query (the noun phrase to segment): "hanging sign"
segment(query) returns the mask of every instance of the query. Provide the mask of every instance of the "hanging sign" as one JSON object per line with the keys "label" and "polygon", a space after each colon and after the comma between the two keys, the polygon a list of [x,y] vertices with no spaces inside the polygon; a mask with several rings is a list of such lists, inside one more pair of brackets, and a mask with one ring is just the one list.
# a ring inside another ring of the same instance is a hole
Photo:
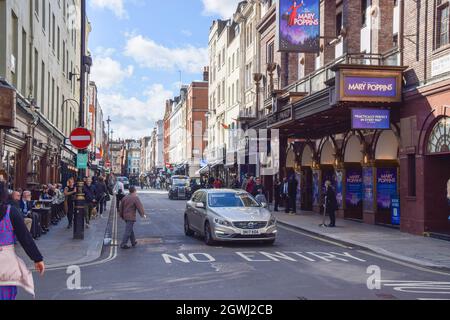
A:
{"label": "hanging sign", "polygon": [[283,52],[293,52],[316,53],[320,52],[320,0],[279,0],[277,8],[277,25],[278,51]]}

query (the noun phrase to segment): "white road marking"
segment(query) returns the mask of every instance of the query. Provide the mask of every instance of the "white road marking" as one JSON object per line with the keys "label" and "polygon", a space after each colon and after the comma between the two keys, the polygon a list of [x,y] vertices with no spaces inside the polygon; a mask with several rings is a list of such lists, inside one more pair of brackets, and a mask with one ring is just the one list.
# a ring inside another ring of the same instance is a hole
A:
{"label": "white road marking", "polygon": [[404,281],[386,280],[380,281],[384,287],[389,287],[396,291],[401,292],[407,293],[424,294],[439,294],[450,295],[450,282],[425,281]]}

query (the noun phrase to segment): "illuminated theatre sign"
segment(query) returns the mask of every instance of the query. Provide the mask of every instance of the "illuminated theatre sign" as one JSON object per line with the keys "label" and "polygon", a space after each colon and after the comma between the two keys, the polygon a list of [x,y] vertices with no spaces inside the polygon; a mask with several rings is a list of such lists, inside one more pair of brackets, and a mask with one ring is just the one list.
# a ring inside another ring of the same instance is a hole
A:
{"label": "illuminated theatre sign", "polygon": [[320,0],[278,0],[277,13],[277,27],[278,51],[283,52],[294,52],[317,53],[320,51]]}
{"label": "illuminated theatre sign", "polygon": [[375,68],[365,69],[347,68],[344,64],[336,69],[336,102],[370,102],[393,103],[397,103],[402,101],[402,79],[403,69],[373,69]]}

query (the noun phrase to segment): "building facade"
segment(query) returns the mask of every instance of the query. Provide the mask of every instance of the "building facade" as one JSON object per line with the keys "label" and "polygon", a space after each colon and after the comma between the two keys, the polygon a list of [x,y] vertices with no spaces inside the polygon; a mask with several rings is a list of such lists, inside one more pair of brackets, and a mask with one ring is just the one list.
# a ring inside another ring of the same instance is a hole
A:
{"label": "building facade", "polygon": [[77,172],[74,166],[75,150],[65,144],[65,139],[74,128],[78,126],[79,98],[79,86],[76,75],[80,70],[80,34],[75,25],[79,17],[74,13],[79,12],[79,1],[24,1],[9,0],[0,2],[0,79],[3,88],[0,94],[4,95],[8,88],[15,90],[17,104],[2,105],[2,110],[15,109],[15,122],[3,127],[0,131],[0,171],[8,178],[10,188],[38,188],[39,184],[66,180]]}

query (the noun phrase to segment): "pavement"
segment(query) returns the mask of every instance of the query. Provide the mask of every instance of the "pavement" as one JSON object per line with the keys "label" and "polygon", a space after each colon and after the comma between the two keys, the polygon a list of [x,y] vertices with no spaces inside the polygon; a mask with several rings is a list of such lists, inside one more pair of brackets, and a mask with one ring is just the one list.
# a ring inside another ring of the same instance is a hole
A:
{"label": "pavement", "polygon": [[[352,246],[347,245],[279,224],[277,240],[274,245],[259,243],[220,243],[215,246],[206,246],[201,236],[188,237],[184,233],[183,226],[186,201],[170,201],[166,191],[138,191],[149,219],[138,219],[135,228],[138,246],[129,250],[122,250],[116,246],[125,228],[125,223],[114,214],[107,229],[113,240],[111,246],[106,244],[100,258],[93,262],[66,268],[49,269],[43,278],[34,273],[37,300],[228,300],[232,303],[241,300],[338,300],[342,299],[365,300],[423,300],[450,299],[450,273],[418,266]],[[33,298],[20,289],[18,300],[29,300]],[[433,248],[434,253],[441,248]]]}
{"label": "pavement", "polygon": [[[51,226],[49,234],[43,235],[35,242],[44,258],[47,269],[57,268],[88,263],[96,260],[101,256],[104,242],[105,234],[108,224],[110,213],[110,208],[111,202],[109,202],[106,214],[104,213],[103,218],[99,217],[91,222],[90,228],[85,230],[85,240],[73,240],[73,230],[67,230],[67,219],[65,218],[56,226]],[[17,253],[32,270],[34,266],[21,247],[17,245]]]}
{"label": "pavement", "polygon": [[302,212],[295,215],[287,214],[283,212],[274,212],[277,219],[280,224],[298,229],[328,239],[347,245],[366,249],[382,255],[425,267],[445,270],[450,271],[450,243],[447,241],[408,234],[404,233],[397,229],[380,226],[370,225],[342,219],[337,219],[337,228],[324,228],[319,226],[323,221],[323,216],[312,212]]}

